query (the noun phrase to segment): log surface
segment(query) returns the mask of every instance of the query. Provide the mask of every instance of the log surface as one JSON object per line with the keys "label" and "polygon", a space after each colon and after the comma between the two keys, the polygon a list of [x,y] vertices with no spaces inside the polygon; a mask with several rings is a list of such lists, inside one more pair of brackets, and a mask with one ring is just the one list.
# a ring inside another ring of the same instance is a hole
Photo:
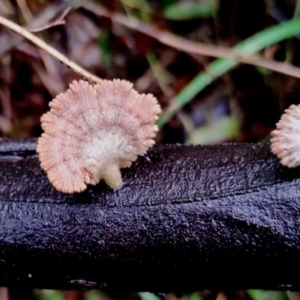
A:
{"label": "log surface", "polygon": [[130,168],[122,170],[124,185],[120,190],[113,191],[103,183],[89,188],[81,194],[65,195],[54,190],[41,168],[35,150],[37,141],[33,140],[3,140],[0,145],[0,285],[12,286],[17,284],[35,288],[102,288],[132,291],[175,292],[205,289],[255,288],[268,289],[300,289],[300,273],[294,270],[300,260],[300,168],[290,169],[281,166],[276,158],[270,153],[269,144],[228,144],[209,146],[163,145],[151,149],[145,157],[140,157]]}

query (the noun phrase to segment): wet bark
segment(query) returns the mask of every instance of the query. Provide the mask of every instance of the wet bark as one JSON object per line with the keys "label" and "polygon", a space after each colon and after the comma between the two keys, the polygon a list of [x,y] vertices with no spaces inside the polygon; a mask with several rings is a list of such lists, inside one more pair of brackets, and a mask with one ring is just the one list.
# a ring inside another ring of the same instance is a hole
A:
{"label": "wet bark", "polygon": [[300,168],[288,169],[281,166],[276,158],[270,153],[268,144],[228,144],[209,146],[163,145],[150,150],[145,157],[139,158],[130,168],[122,170],[124,185],[119,191],[113,191],[103,183],[89,188],[81,194],[65,195],[54,190],[41,168],[35,150],[35,140],[4,140],[0,144],[0,285],[12,286],[19,285],[37,288],[103,288],[135,291],[172,292],[225,288],[300,289],[300,273],[293,271],[300,259]]}

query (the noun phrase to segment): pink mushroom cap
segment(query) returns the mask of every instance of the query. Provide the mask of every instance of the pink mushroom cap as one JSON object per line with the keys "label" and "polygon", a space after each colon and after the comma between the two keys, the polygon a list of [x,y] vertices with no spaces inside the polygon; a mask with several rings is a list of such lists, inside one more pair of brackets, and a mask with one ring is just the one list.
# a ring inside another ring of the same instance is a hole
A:
{"label": "pink mushroom cap", "polygon": [[150,94],[140,94],[135,91],[131,83],[123,80],[116,80],[110,81],[104,80],[100,84],[92,85],[85,81],[81,80],[72,82],[66,92],[60,94],[49,103],[51,110],[42,116],[41,121],[44,132],[38,141],[37,151],[39,155],[41,166],[46,172],[51,183],[58,191],[66,193],[82,192],[87,188],[87,184],[95,185],[102,179],[113,189],[121,188],[122,184],[120,169],[128,167],[140,156],[144,155],[149,148],[155,144],[154,139],[158,129],[155,124],[161,109],[155,97]]}
{"label": "pink mushroom cap", "polygon": [[276,125],[276,129],[271,132],[271,152],[279,158],[282,165],[292,168],[295,167],[300,166],[300,105],[292,105],[287,109],[286,109],[280,120]]}

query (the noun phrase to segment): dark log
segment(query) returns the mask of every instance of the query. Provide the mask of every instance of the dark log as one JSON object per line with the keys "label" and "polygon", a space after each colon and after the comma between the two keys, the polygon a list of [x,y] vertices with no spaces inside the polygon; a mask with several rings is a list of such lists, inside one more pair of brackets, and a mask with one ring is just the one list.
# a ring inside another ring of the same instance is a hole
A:
{"label": "dark log", "polygon": [[207,289],[255,288],[266,289],[300,289],[300,274],[297,270],[300,257],[300,168],[290,169],[281,166],[276,158],[270,153],[269,144],[228,144],[208,146],[164,145],[153,148],[145,157],[140,157],[130,168],[122,170],[124,185],[119,191],[113,191],[103,183],[89,188],[81,194],[67,195],[57,192],[49,183],[45,173],[41,170],[35,150],[36,140],[4,140],[0,144],[0,285],[11,286],[18,284],[28,287],[65,289],[80,288],[104,288],[131,291],[173,292]]}

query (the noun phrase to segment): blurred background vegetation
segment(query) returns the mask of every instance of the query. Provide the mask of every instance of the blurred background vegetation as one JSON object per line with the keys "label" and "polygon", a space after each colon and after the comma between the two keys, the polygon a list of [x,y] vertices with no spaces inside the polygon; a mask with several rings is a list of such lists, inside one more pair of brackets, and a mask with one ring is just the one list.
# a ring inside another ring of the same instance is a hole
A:
{"label": "blurred background vegetation", "polygon": [[[259,57],[296,66],[300,65],[300,23],[296,21],[300,13],[300,1],[292,0],[150,0],[76,0],[70,1],[26,0],[0,0],[0,15],[5,17],[36,32],[40,38],[78,64],[102,78],[108,79],[119,78],[131,81],[140,93],[154,93],[165,111],[158,123],[161,128],[157,138],[157,143],[182,143],[253,142],[266,141],[284,109],[291,104],[300,102],[300,79],[264,68],[221,58],[214,58],[184,51],[185,43],[181,42],[181,50],[168,46],[147,34],[147,30],[176,35],[186,39],[226,49],[231,48],[248,55],[259,51]],[[80,76],[48,54],[0,25],[0,136],[5,137],[38,137],[41,133],[40,116],[48,110],[48,102],[57,94],[67,89],[69,83]],[[182,299],[189,300],[212,299],[295,300],[300,298],[297,293],[250,290],[246,291],[203,291],[185,295],[156,295],[148,293],[127,293],[96,291],[55,291],[45,290],[9,289],[1,288],[0,299],[90,300],[103,299],[130,299],[153,300],[164,298],[171,300]],[[120,18],[124,20],[139,20],[140,30],[135,30],[121,23]],[[66,24],[56,25],[63,18]],[[257,56],[251,56],[254,61]]]}

